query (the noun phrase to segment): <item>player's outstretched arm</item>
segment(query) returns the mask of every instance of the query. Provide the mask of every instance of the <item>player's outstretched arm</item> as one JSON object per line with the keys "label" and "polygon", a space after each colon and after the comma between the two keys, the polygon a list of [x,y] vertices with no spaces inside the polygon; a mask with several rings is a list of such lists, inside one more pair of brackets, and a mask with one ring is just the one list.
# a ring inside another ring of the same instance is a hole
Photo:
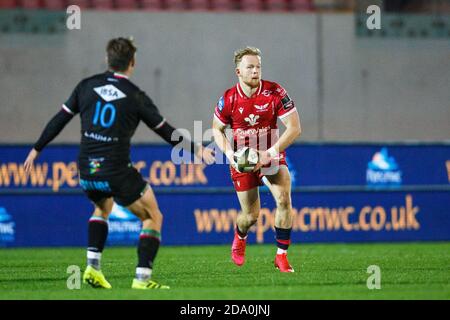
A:
{"label": "player's outstretched arm", "polygon": [[195,143],[191,141],[186,137],[181,134],[178,135],[174,133],[177,129],[173,127],[165,120],[163,120],[163,123],[152,130],[156,133],[167,142],[173,146],[178,146],[193,153],[197,157],[203,161],[208,165],[214,163],[215,159],[214,152],[212,149],[205,147],[200,143]]}
{"label": "player's outstretched arm", "polygon": [[39,139],[35,144],[33,148],[29,153],[24,163],[24,170],[29,173],[35,161],[42,150],[49,143],[57,136],[70,121],[74,116],[63,110],[60,110],[47,124]]}
{"label": "player's outstretched arm", "polygon": [[30,172],[35,160],[36,160],[39,154],[39,152],[33,148],[29,153],[24,163],[24,166],[25,172],[29,173]]}
{"label": "player's outstretched arm", "polygon": [[168,123],[164,117],[160,114],[158,109],[151,99],[143,92],[140,92],[137,97],[138,105],[138,111],[141,118],[147,126],[167,142],[173,146],[178,146],[193,153],[197,157],[208,164],[212,164],[215,160],[214,155],[214,151],[209,148],[205,148],[199,143],[194,143],[179,133],[179,140],[173,132],[178,131]]}

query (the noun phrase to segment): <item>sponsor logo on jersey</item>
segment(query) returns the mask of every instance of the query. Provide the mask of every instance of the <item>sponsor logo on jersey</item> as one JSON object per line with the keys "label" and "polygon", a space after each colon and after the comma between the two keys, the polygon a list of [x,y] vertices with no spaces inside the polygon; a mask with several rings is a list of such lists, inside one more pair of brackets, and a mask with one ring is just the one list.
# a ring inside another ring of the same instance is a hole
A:
{"label": "sponsor logo on jersey", "polygon": [[366,173],[366,180],[368,185],[400,185],[402,182],[402,172],[399,167],[395,159],[391,156],[389,156],[387,148],[383,148],[378,152],[373,155],[372,160],[368,163],[368,167]]}
{"label": "sponsor logo on jersey", "polygon": [[244,119],[250,126],[253,126],[259,123],[256,121],[259,119],[259,115],[250,114],[249,116]]}
{"label": "sponsor logo on jersey", "polygon": [[121,99],[126,97],[126,95],[112,84],[94,88],[94,90],[101,98],[107,102],[109,102]]}
{"label": "sponsor logo on jersey", "polygon": [[245,108],[241,107],[238,109],[241,114],[242,114],[244,109]]}
{"label": "sponsor logo on jersey", "polygon": [[108,181],[95,181],[80,179],[80,185],[84,191],[93,191],[110,192],[112,191]]}
{"label": "sponsor logo on jersey", "polygon": [[287,94],[282,98],[281,102],[283,106],[283,107],[285,110],[289,109],[293,106],[293,102],[290,98],[288,94]]}
{"label": "sponsor logo on jersey", "polygon": [[105,136],[95,133],[85,131],[84,134],[85,137],[88,138],[98,141],[105,142],[111,142],[111,141],[115,142],[119,141],[119,138],[115,137],[111,137]]}
{"label": "sponsor logo on jersey", "polygon": [[217,107],[220,112],[221,112],[224,106],[224,97],[222,96],[219,100],[217,104]]}
{"label": "sponsor logo on jersey", "polygon": [[272,93],[274,91],[268,90],[263,90],[261,94],[267,97],[269,97]]}
{"label": "sponsor logo on jersey", "polygon": [[267,111],[267,109],[269,105],[269,103],[262,105],[257,105],[255,104],[254,106],[257,110],[262,111]]}
{"label": "sponsor logo on jersey", "polygon": [[99,172],[102,165],[102,163],[104,160],[104,158],[99,158],[97,159],[88,159],[90,160],[89,165],[90,170],[89,171],[91,175],[96,173]]}
{"label": "sponsor logo on jersey", "polygon": [[257,135],[260,136],[264,135],[270,132],[271,128],[270,126],[266,126],[268,127],[256,128],[244,129],[238,128],[233,131],[234,135],[242,137],[253,136]]}

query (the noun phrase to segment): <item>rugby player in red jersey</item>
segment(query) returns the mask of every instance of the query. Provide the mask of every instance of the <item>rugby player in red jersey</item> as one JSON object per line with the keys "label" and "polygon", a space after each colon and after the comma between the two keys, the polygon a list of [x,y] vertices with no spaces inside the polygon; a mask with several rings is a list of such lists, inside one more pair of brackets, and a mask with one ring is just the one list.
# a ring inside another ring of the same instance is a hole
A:
{"label": "rugby player in red jersey", "polygon": [[[276,268],[283,272],[295,272],[287,258],[287,251],[290,244],[292,224],[291,181],[285,158],[285,149],[301,135],[301,127],[298,113],[294,104],[284,88],[276,83],[261,79],[261,53],[259,49],[252,47],[247,47],[234,52],[235,72],[239,80],[237,84],[225,92],[216,105],[213,123],[214,139],[217,145],[227,157],[231,164],[231,177],[242,209],[237,218],[236,228],[232,248],[231,256],[234,263],[240,267],[245,261],[246,240],[249,228],[256,223],[260,212],[259,186],[263,185],[262,178],[268,187],[276,202],[277,209],[275,217],[275,226],[277,249],[274,262]],[[257,149],[259,154],[259,161],[253,172],[245,173],[237,171],[233,158],[233,153],[243,146],[247,146]],[[278,137],[277,121],[278,117],[286,127],[285,133]],[[233,146],[228,140],[226,134],[227,125],[231,127],[233,135]]]}

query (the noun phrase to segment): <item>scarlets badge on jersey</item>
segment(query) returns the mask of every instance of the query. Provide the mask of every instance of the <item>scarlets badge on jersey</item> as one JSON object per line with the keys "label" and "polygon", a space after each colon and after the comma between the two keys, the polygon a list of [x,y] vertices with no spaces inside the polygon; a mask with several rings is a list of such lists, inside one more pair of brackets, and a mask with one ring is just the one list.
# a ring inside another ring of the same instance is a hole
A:
{"label": "scarlets badge on jersey", "polygon": [[126,95],[112,84],[108,84],[110,85],[106,85],[99,87],[94,88],[94,90],[101,98],[107,102],[108,102],[124,98]]}
{"label": "scarlets badge on jersey", "polygon": [[219,100],[217,104],[217,106],[219,111],[223,111],[222,110],[224,106],[224,97],[222,96]]}

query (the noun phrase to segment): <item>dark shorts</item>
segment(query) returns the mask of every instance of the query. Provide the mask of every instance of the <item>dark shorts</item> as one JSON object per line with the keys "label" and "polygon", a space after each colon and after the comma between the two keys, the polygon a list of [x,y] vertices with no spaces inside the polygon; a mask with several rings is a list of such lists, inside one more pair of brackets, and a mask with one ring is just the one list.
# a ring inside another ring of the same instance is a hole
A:
{"label": "dark shorts", "polygon": [[148,183],[144,180],[139,172],[133,167],[125,169],[118,174],[110,177],[103,178],[99,177],[94,179],[88,176],[80,176],[80,185],[90,200],[96,203],[105,198],[113,197],[115,202],[120,205],[125,207],[130,205],[141,197],[142,197],[148,185]]}

